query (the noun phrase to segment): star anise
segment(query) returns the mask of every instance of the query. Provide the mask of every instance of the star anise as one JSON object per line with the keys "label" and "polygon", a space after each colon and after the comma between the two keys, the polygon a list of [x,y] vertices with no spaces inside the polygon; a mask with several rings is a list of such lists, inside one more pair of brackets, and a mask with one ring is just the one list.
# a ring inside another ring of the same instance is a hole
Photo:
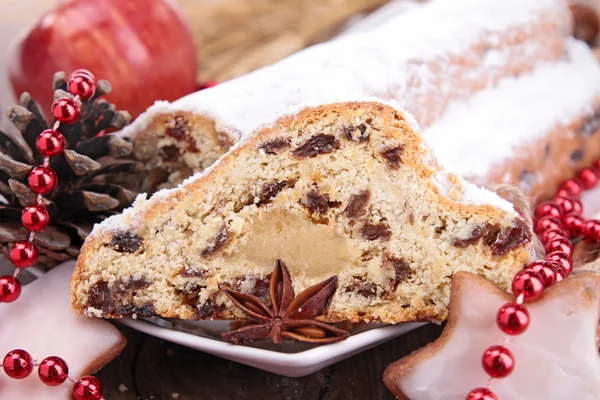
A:
{"label": "star anise", "polygon": [[237,306],[253,321],[248,325],[234,331],[222,333],[223,339],[236,344],[242,344],[271,337],[274,343],[279,343],[287,339],[292,339],[304,342],[323,344],[341,341],[349,337],[349,332],[314,319],[326,312],[337,289],[338,279],[334,276],[305,290],[296,297],[294,291],[289,271],[281,260],[277,260],[275,269],[271,276],[269,288],[271,304],[266,304],[255,296],[238,292],[226,287],[221,288]]}

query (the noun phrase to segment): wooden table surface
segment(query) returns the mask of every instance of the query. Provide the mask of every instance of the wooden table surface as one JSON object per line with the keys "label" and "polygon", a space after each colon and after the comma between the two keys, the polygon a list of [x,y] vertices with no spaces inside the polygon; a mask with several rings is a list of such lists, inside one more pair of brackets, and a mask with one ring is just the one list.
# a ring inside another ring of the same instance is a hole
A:
{"label": "wooden table surface", "polygon": [[382,384],[382,373],[387,365],[438,337],[442,330],[441,326],[430,324],[305,377],[291,378],[280,376],[216,357],[140,333],[129,328],[117,325],[127,337],[129,343],[123,353],[97,374],[104,384],[106,400],[167,400],[171,399],[188,400],[331,400],[382,400],[395,398]]}

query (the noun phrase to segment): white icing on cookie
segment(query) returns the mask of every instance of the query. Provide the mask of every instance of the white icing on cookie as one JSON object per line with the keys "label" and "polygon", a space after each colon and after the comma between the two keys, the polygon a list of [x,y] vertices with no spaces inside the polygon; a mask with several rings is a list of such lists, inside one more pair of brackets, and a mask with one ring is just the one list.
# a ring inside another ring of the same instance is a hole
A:
{"label": "white icing on cookie", "polygon": [[[76,378],[93,372],[118,354],[125,345],[125,338],[113,325],[101,319],[80,317],[70,311],[70,279],[75,263],[71,261],[58,266],[35,281],[25,286],[19,299],[13,303],[0,305],[0,318],[3,322],[0,326],[0,359],[13,349],[23,349],[30,353],[34,360],[40,361],[49,356],[58,356],[65,360],[69,368],[69,375]],[[70,399],[73,384],[68,381],[57,387],[48,387],[39,380],[36,367],[29,377],[22,380],[13,380],[0,370],[0,399],[26,399],[45,400]]]}
{"label": "white icing on cookie", "polygon": [[[550,288],[542,300],[527,305],[531,319],[529,327],[525,333],[511,337],[506,347],[515,355],[515,368],[507,378],[493,380],[492,389],[499,399],[524,400],[538,399],[551,400],[580,399],[600,399],[600,361],[597,348],[597,332],[600,309],[600,275],[590,272],[573,275],[565,281]],[[481,366],[481,356],[486,349],[493,345],[502,344],[505,336],[496,326],[496,313],[509,298],[482,278],[469,274],[459,285],[457,289],[453,280],[453,294],[450,305],[451,321],[442,336],[437,342],[394,364],[386,371],[387,379],[396,379],[395,384],[410,400],[463,399],[472,389],[486,385],[489,378]]]}

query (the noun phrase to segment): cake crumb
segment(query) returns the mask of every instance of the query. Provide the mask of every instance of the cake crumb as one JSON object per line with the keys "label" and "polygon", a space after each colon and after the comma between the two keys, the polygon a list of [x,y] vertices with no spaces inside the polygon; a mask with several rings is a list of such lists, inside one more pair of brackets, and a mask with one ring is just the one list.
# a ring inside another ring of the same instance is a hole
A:
{"label": "cake crumb", "polygon": [[180,394],[176,392],[173,392],[171,395],[172,398],[174,399],[178,399],[180,396]]}
{"label": "cake crumb", "polygon": [[127,386],[121,383],[120,385],[119,383],[118,390],[122,393],[128,391],[128,390]]}

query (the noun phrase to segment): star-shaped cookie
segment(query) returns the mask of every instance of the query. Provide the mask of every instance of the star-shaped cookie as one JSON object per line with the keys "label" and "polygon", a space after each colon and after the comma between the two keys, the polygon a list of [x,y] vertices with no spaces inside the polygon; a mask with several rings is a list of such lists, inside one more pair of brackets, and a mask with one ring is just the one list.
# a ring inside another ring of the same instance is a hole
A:
{"label": "star-shaped cookie", "polygon": [[[580,272],[549,288],[540,301],[527,304],[531,319],[527,331],[518,336],[512,336],[507,346],[515,355],[515,368],[510,376],[492,381],[492,389],[500,400],[529,400],[600,399],[600,361],[597,344],[597,332],[600,313],[600,274],[593,272]],[[502,345],[505,336],[496,325],[496,313],[503,304],[514,301],[514,297],[500,290],[488,280],[466,272],[458,272],[453,279],[449,318],[447,326],[438,340],[387,367],[384,373],[384,383],[399,399],[424,400],[463,400],[472,389],[486,385],[489,378],[482,369],[481,358],[485,350],[492,345]]]}
{"label": "star-shaped cookie", "polygon": [[[118,354],[125,345],[125,338],[113,325],[103,320],[80,317],[70,310],[70,280],[75,262],[67,262],[57,267],[33,282],[23,287],[23,291],[19,299],[13,303],[0,305],[0,360],[12,349],[25,349],[38,362],[49,356],[57,356],[63,358],[68,364],[70,376],[75,378],[95,372]],[[6,400],[19,399],[54,400],[71,399],[73,384],[68,381],[57,387],[46,386],[40,380],[37,374],[37,368],[24,380],[12,380],[0,369],[0,399]]]}

